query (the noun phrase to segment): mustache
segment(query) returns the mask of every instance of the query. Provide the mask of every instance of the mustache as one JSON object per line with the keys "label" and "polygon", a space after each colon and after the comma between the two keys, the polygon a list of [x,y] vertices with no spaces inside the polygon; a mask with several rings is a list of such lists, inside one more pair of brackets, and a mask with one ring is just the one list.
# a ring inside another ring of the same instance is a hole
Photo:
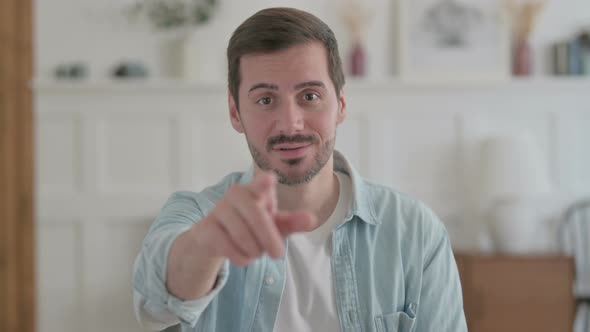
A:
{"label": "mustache", "polygon": [[299,134],[292,136],[280,135],[270,138],[267,143],[267,150],[270,151],[274,146],[278,144],[291,143],[315,143],[318,141],[317,137],[313,135],[308,135]]}

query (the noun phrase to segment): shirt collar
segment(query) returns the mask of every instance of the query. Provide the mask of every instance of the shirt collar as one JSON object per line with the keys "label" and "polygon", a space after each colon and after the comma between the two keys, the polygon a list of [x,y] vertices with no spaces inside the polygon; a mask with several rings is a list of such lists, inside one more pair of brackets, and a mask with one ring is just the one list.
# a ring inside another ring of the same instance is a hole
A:
{"label": "shirt collar", "polygon": [[371,195],[371,191],[369,186],[357,171],[350,163],[343,154],[336,150],[335,149],[333,154],[334,162],[334,171],[336,171],[344,173],[351,177],[353,189],[353,202],[345,220],[351,219],[353,215],[355,215],[365,222],[374,225],[381,223],[375,216]]}
{"label": "shirt collar", "polygon": [[[336,150],[334,150],[333,157],[333,168],[335,172],[341,172],[347,175],[351,178],[353,190],[353,200],[350,208],[346,216],[346,220],[350,220],[355,215],[365,222],[374,225],[380,224],[380,222],[375,216],[371,196],[371,191],[369,186],[356,170],[352,166],[349,161],[345,158],[343,154]],[[246,184],[250,182],[254,173],[254,168],[252,164],[238,182],[242,184]]]}

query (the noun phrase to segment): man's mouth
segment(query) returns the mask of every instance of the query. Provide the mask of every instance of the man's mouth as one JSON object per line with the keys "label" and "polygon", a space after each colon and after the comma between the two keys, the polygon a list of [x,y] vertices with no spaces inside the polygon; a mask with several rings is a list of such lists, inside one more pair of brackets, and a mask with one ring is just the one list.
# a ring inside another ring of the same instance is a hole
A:
{"label": "man's mouth", "polygon": [[281,159],[290,159],[299,158],[303,157],[309,148],[313,144],[309,143],[285,143],[281,144],[278,144],[273,147],[273,151],[277,151]]}
{"label": "man's mouth", "polygon": [[308,146],[312,144],[308,143],[284,143],[282,144],[278,144],[273,147],[274,150],[279,150],[284,151],[295,150],[303,148]]}

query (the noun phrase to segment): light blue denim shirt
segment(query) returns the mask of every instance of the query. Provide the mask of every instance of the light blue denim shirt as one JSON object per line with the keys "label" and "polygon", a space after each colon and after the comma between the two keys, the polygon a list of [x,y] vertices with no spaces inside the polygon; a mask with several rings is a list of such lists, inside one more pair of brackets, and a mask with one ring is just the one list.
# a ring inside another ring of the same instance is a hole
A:
{"label": "light blue denim shirt", "polygon": [[[467,331],[463,308],[461,287],[457,269],[445,227],[430,209],[420,202],[385,186],[373,184],[361,178],[340,153],[334,152],[334,170],[350,175],[353,185],[353,202],[344,223],[334,229],[332,235],[332,267],[336,306],[342,331],[456,332]],[[144,298],[140,305],[149,312],[165,312],[170,316],[176,316],[182,324],[182,331],[273,331],[285,279],[286,260],[274,260],[265,255],[244,269],[226,261],[219,275],[215,288],[203,298],[192,301],[181,301],[166,291],[165,280],[167,259],[171,245],[178,236],[209,213],[232,184],[249,182],[254,174],[252,168],[247,173],[233,173],[225,177],[221,182],[198,193],[178,192],[173,194],[148,232],[136,261],[133,279],[135,293]]]}

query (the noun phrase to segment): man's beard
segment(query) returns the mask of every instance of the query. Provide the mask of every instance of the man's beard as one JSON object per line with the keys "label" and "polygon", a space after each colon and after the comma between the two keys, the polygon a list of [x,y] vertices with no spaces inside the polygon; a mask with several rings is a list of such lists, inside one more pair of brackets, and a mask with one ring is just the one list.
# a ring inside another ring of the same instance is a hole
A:
{"label": "man's beard", "polygon": [[[324,144],[320,146],[320,150],[314,155],[311,167],[301,174],[291,174],[283,172],[277,168],[273,169],[269,159],[256,148],[248,139],[246,134],[246,139],[253,159],[260,169],[267,171],[272,171],[277,175],[279,183],[286,185],[293,186],[310,182],[322,169],[329,160],[333,153],[335,143],[336,135],[331,139],[327,140]],[[314,136],[297,135],[288,137],[289,136],[280,135],[269,139],[266,148],[267,152],[270,153],[274,145],[284,143],[307,143],[316,144],[320,141]],[[290,166],[294,166],[303,162],[305,157],[301,158],[295,158],[281,161]]]}

